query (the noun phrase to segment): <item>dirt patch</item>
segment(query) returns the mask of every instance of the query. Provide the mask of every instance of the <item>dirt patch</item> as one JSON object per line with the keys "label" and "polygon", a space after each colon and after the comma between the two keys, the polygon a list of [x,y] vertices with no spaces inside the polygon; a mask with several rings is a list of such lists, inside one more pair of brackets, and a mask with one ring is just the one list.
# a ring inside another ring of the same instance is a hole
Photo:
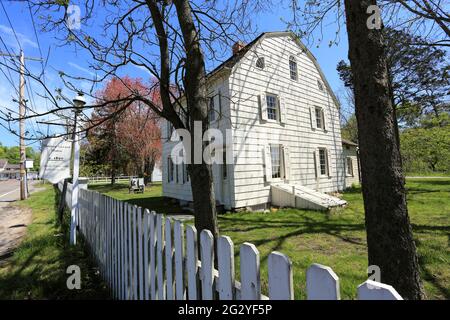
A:
{"label": "dirt patch", "polygon": [[31,209],[18,207],[7,203],[1,203],[0,206],[0,264],[4,263],[7,258],[11,256],[15,248],[19,245],[26,233],[27,227],[32,221],[32,213]]}

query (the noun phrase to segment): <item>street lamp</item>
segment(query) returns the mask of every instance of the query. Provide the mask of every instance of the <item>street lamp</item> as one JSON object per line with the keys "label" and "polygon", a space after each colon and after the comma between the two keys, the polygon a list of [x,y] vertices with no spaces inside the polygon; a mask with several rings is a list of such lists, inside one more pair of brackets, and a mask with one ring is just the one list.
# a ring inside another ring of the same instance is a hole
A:
{"label": "street lamp", "polygon": [[[78,108],[82,108],[86,103],[83,93],[79,92],[77,96],[73,99],[74,106],[78,109]],[[78,111],[77,109],[76,111]]]}
{"label": "street lamp", "polygon": [[80,150],[78,130],[77,117],[82,108],[86,103],[85,99],[82,93],[78,93],[78,95],[73,99],[73,103],[75,108],[74,123],[74,130],[72,136],[73,162],[72,192],[71,211],[70,241],[71,244],[76,245],[76,228],[79,223],[78,209],[79,179],[79,166]]}

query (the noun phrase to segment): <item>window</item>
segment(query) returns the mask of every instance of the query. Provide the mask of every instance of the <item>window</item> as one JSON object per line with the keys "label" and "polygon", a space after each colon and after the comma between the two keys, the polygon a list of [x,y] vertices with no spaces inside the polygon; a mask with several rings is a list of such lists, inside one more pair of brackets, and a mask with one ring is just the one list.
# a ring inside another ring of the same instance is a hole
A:
{"label": "window", "polygon": [[320,91],[324,91],[324,87],[321,81],[319,80],[317,80],[318,87]]}
{"label": "window", "polygon": [[172,157],[168,157],[168,182],[172,182],[174,178],[174,164],[171,158]]}
{"label": "window", "polygon": [[218,93],[219,112],[218,110],[219,118],[223,117],[222,116],[222,94],[220,90]]}
{"label": "window", "polygon": [[265,67],[265,61],[264,57],[259,57],[256,62],[256,67],[260,69],[264,69]]}
{"label": "window", "polygon": [[322,108],[318,107],[315,108],[316,124],[317,128],[324,129],[324,114]]}
{"label": "window", "polygon": [[268,119],[273,120],[277,120],[278,118],[278,100],[276,96],[267,94],[269,95],[266,95],[267,109],[267,111]]}
{"label": "window", "polygon": [[272,178],[281,178],[281,146],[279,145],[271,145],[270,148],[271,158],[272,174]]}
{"label": "window", "polygon": [[353,170],[353,162],[351,157],[347,157],[346,159],[346,163],[347,175],[352,176],[354,175]]}
{"label": "window", "polygon": [[296,58],[292,56],[289,58],[289,62],[290,78],[293,80],[297,80],[298,78],[297,63],[295,59]]}
{"label": "window", "polygon": [[319,167],[320,173],[320,175],[327,175],[328,172],[327,153],[326,149],[322,148],[320,148],[319,151],[319,163],[320,169]]}
{"label": "window", "polygon": [[167,140],[170,140],[173,132],[174,130],[174,128],[171,122],[167,121]]}
{"label": "window", "polygon": [[215,121],[215,115],[216,117],[215,110],[214,101],[214,97],[211,97],[209,101],[208,118],[210,122],[211,122]]}
{"label": "window", "polygon": [[187,171],[187,164],[183,162],[181,165],[182,167],[182,182],[183,184],[189,181],[189,179]]}
{"label": "window", "polygon": [[222,175],[223,179],[226,180],[227,178],[227,170],[226,155],[226,151],[225,149],[223,150],[223,154]]}

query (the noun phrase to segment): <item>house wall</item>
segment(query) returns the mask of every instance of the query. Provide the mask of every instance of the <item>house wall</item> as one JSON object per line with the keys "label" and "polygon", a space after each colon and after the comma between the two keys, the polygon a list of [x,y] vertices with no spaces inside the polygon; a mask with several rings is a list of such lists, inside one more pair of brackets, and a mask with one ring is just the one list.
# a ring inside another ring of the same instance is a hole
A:
{"label": "house wall", "polygon": [[344,145],[343,148],[343,157],[344,165],[346,160],[349,156],[352,160],[353,175],[347,170],[347,166],[345,165],[345,188],[350,188],[353,184],[358,185],[360,182],[358,160],[356,148],[355,146]]}
{"label": "house wall", "polygon": [[[178,173],[175,164],[175,179],[171,182],[168,181],[168,159],[172,149],[180,142],[175,142],[169,141],[168,132],[168,122],[163,119],[162,124],[163,149],[162,156],[162,177],[163,195],[165,196],[187,201],[193,201],[190,183],[189,181],[183,183],[182,172],[182,167],[178,164]],[[209,81],[208,94],[210,97],[214,97],[214,101],[216,113],[216,120],[210,124],[210,128],[219,129],[225,138],[226,130],[231,128],[230,105],[228,74],[226,74]],[[216,197],[219,203],[224,205],[228,209],[232,208],[234,202],[232,188],[234,176],[231,164],[227,164],[227,178],[223,180],[223,169],[221,164],[213,164],[214,189]],[[178,182],[176,178],[177,173],[178,175]]]}
{"label": "house wall", "polygon": [[[322,78],[314,62],[290,36],[276,37],[267,36],[250,50],[234,67],[229,76],[224,75],[220,78],[209,81],[209,94],[214,95],[220,90],[222,94],[222,117],[210,126],[223,130],[232,129],[232,144],[227,152],[233,156],[233,164],[228,166],[228,177],[225,185],[220,176],[220,166],[213,165],[216,198],[228,208],[265,205],[270,201],[270,184],[284,181],[300,184],[324,192],[331,192],[345,189],[344,165],[338,109]],[[270,143],[281,144],[288,149],[287,180],[266,181],[265,172],[265,149]],[[177,142],[165,142],[163,146],[162,166],[163,186],[163,195],[192,202],[190,183],[182,183],[181,166],[178,171],[179,181],[168,182],[168,159],[170,151]],[[278,95],[284,105],[283,123],[262,120],[259,100],[261,94],[266,92]],[[319,147],[326,148],[329,153],[330,176],[316,177],[317,162],[315,153]],[[311,119],[311,108],[317,106],[323,108],[326,118],[326,130],[313,127]],[[291,55],[295,56],[298,66],[298,81],[290,80],[289,59]],[[265,70],[256,69],[256,58],[265,56]],[[163,139],[167,141],[167,123],[163,121]],[[319,90],[318,79],[323,83],[324,91]]]}
{"label": "house wall", "polygon": [[[233,146],[235,159],[234,174],[235,207],[253,206],[270,201],[270,185],[265,178],[264,149],[269,143],[282,144],[288,147],[290,160],[288,181],[310,187],[322,192],[330,192],[344,189],[344,184],[341,137],[338,109],[329,93],[319,90],[317,80],[324,81],[314,63],[289,35],[281,37],[266,37],[249,52],[235,67],[230,78],[231,110],[234,142]],[[285,123],[275,123],[262,120],[258,95],[268,92],[278,95],[284,104],[285,114]],[[326,147],[330,154],[331,176],[316,178],[316,163],[314,153],[318,147]],[[314,106],[322,107],[326,114],[328,130],[313,129],[311,123],[310,108]],[[289,59],[291,55],[295,56],[298,66],[298,80],[290,80]],[[256,69],[256,59],[261,56],[265,57],[265,70]]]}

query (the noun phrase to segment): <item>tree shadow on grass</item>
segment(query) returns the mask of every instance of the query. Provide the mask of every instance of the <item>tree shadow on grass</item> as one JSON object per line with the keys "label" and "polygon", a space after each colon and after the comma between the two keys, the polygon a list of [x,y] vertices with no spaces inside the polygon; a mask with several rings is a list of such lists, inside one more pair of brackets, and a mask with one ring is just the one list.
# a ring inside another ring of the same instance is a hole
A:
{"label": "tree shadow on grass", "polygon": [[[299,221],[288,221],[284,219],[267,219],[268,217],[261,214],[255,214],[252,218],[246,217],[246,219],[229,217],[224,216],[220,217],[221,225],[220,229],[222,234],[229,232],[241,232],[245,233],[258,230],[263,231],[257,238],[253,238],[250,242],[257,246],[261,246],[273,242],[270,247],[269,252],[281,250],[285,242],[304,235],[325,234],[336,238],[349,244],[359,246],[365,247],[367,243],[359,238],[349,237],[346,233],[365,230],[364,223],[344,223],[333,220],[313,219],[307,216],[301,216]],[[264,254],[261,258],[263,264],[268,257]],[[325,213],[317,212],[318,215],[325,215]],[[278,230],[286,230],[285,232]]]}
{"label": "tree shadow on grass", "polygon": [[[69,245],[68,222],[70,218],[69,210],[65,210],[64,219],[62,226],[57,225],[57,201],[51,206],[55,209],[32,223],[25,239],[0,268],[0,299],[110,299],[108,288],[97,273],[97,269],[87,252],[86,246],[81,236],[76,246]],[[81,290],[69,290],[66,283],[68,276],[66,270],[69,265],[78,265],[81,270]],[[59,200],[57,191],[53,200]]]}
{"label": "tree shadow on grass", "polygon": [[184,209],[181,207],[172,199],[160,196],[155,197],[139,198],[135,198],[123,199],[123,201],[139,206],[145,209],[159,213],[174,215],[179,215],[192,214],[192,212]]}

